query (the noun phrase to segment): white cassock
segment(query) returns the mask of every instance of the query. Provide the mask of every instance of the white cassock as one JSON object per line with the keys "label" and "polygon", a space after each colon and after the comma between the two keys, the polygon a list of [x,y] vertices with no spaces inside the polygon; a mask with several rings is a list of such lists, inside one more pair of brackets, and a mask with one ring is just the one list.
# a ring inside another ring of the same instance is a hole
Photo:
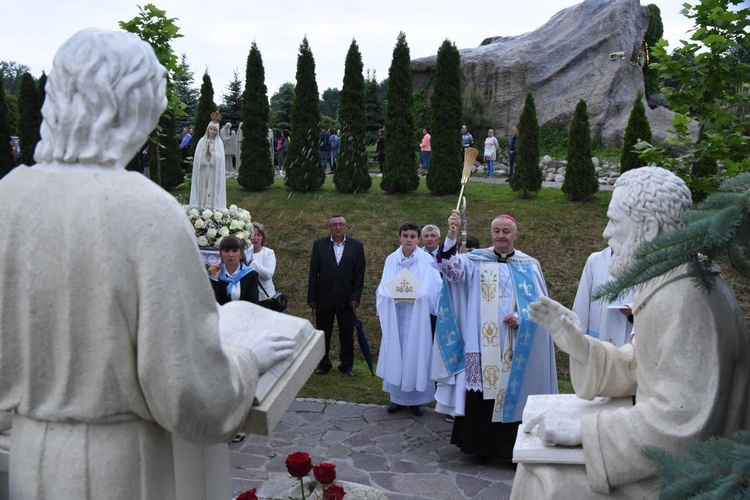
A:
{"label": "white cassock", "polygon": [[592,300],[592,294],[600,286],[614,279],[608,272],[608,266],[611,259],[611,251],[609,247],[601,251],[593,253],[587,259],[579,284],[572,310],[577,314],[581,322],[582,331],[593,337],[612,344],[619,347],[629,342],[632,330],[632,324],[620,310],[610,306],[623,305],[632,305],[633,291],[629,291],[616,303],[606,303],[604,299]]}
{"label": "white cassock", "polygon": [[[391,395],[391,402],[405,406],[421,405],[434,401],[434,383],[430,377],[432,342],[432,333],[430,315],[435,313],[441,282],[439,272],[433,267],[434,259],[429,253],[416,249],[409,258],[405,258],[401,247],[386,258],[382,278],[377,291],[377,310],[381,324],[382,338],[376,374],[383,379],[383,390]],[[387,284],[403,269],[408,270],[419,282],[418,294],[413,302],[404,301],[396,302],[393,293],[388,290]]]}
{"label": "white cassock", "polygon": [[[174,499],[176,487],[173,457],[173,434],[195,443],[226,443],[236,434],[253,402],[258,373],[256,357],[249,349],[221,346],[218,330],[218,308],[198,252],[194,232],[182,208],[173,197],[139,173],[117,170],[49,172],[37,167],[18,167],[0,180],[0,235],[0,288],[0,411],[14,411],[10,460],[11,499],[70,498]],[[28,252],[52,243],[55,251]]]}
{"label": "white cassock", "polygon": [[581,423],[582,443],[586,465],[520,464],[515,475],[511,499],[656,498],[654,466],[642,456],[641,450],[644,445],[655,446],[674,454],[682,452],[689,443],[712,436],[731,436],[737,429],[750,429],[750,415],[747,389],[750,382],[750,339],[743,315],[727,283],[719,276],[712,291],[706,294],[693,284],[684,266],[644,285],[636,291],[633,308],[637,333],[634,342],[620,348],[588,337],[588,356],[583,363],[570,358],[571,380],[577,396],[590,400],[597,396],[620,397],[636,396],[635,406],[583,416]]}

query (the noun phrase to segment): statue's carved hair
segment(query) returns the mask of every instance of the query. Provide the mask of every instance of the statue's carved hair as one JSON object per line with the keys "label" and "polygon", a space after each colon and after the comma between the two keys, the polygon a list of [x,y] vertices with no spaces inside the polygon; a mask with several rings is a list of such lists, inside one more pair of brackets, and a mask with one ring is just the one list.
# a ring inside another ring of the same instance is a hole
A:
{"label": "statue's carved hair", "polygon": [[40,133],[41,140],[36,149],[34,158],[39,163],[59,162],[119,167],[125,166],[155,127],[166,106],[166,70],[158,61],[151,46],[129,32],[86,29],[77,33],[63,44],[57,52],[46,85],[46,96],[42,111],[43,121]]}
{"label": "statue's carved hair", "polygon": [[672,172],[660,167],[643,167],[625,172],[615,183],[615,188],[628,188],[627,195],[623,199],[623,208],[634,222],[642,222],[648,216],[654,216],[659,226],[659,233],[668,232],[678,227],[685,212],[691,208],[692,204],[691,193],[685,182]]}

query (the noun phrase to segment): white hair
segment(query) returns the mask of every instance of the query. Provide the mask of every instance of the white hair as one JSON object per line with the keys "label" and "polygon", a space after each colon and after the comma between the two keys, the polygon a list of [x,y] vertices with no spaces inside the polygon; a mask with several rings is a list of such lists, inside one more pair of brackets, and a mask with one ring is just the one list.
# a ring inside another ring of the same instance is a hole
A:
{"label": "white hair", "polygon": [[615,189],[628,187],[626,196],[622,198],[622,207],[634,222],[643,222],[647,216],[653,216],[659,225],[659,234],[671,231],[680,226],[683,214],[692,207],[691,193],[685,182],[672,172],[660,167],[643,167],[627,171],[614,184]]}
{"label": "white hair", "polygon": [[423,236],[425,232],[430,231],[430,232],[434,232],[436,233],[438,238],[440,238],[441,232],[440,234],[440,230],[437,225],[430,224],[426,224],[428,225],[423,226],[420,232],[420,236]]}
{"label": "white hair", "polygon": [[133,34],[122,31],[108,31],[93,28],[79,31],[62,45],[55,56],[45,89],[46,96],[42,111],[43,121],[40,132],[41,140],[36,148],[34,158],[37,163],[81,164],[123,168],[146,140],[166,107],[166,70],[158,61],[150,45]]}

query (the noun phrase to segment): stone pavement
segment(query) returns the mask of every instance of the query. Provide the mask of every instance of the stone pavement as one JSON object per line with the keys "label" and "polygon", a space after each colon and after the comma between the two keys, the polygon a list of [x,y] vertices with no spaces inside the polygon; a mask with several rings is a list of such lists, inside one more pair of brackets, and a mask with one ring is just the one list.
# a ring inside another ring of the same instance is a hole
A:
{"label": "stone pavement", "polygon": [[424,499],[439,500],[477,499],[482,500],[503,500],[509,498],[515,471],[509,466],[492,460],[480,466],[449,442],[452,424],[446,422],[443,416],[426,407],[422,417],[415,417],[408,410],[389,415],[384,406],[346,403],[326,400],[296,399],[270,436],[248,435],[242,444],[230,444],[231,484],[235,495],[255,487],[259,498],[279,496],[297,482],[286,471],[285,460],[288,454],[297,451],[309,452],[314,465],[324,460],[336,464],[337,479],[371,486],[380,491],[390,500]]}

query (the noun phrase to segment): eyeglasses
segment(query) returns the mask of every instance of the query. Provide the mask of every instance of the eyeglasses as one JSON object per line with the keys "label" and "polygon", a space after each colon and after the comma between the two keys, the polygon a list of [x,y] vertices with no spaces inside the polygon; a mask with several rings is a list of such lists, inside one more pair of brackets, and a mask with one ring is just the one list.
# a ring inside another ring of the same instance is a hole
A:
{"label": "eyeglasses", "polygon": [[339,222],[335,223],[331,222],[333,223],[329,223],[329,227],[343,227],[347,225],[347,223],[345,222]]}

